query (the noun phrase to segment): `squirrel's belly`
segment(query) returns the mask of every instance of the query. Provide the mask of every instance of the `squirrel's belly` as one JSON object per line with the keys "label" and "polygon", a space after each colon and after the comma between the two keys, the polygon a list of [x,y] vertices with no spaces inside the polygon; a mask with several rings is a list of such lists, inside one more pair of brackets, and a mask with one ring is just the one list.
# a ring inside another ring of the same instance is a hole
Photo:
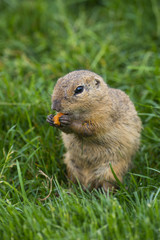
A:
{"label": "squirrel's belly", "polygon": [[66,135],[67,134],[63,134],[63,138],[64,144],[66,148],[68,157],[67,158],[71,161],[77,165],[77,167],[88,168],[96,167],[100,164],[109,162],[110,161],[109,152],[106,147],[92,143],[91,143],[88,141],[83,141],[83,139],[77,139],[74,135],[70,134]]}

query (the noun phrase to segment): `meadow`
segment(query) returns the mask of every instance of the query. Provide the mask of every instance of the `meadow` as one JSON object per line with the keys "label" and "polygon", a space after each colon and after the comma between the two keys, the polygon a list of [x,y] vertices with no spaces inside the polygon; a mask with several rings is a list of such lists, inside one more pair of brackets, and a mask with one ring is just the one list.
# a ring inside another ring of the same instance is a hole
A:
{"label": "meadow", "polygon": [[[110,1],[100,0],[45,0],[27,0],[0,0],[0,7],[0,239],[10,240],[29,239],[37,240],[44,239],[75,239],[136,240],[143,239],[147,240],[160,239],[160,2],[156,0],[128,0],[124,1],[114,0]],[[46,122],[46,116],[52,113],[51,108],[51,96],[53,88],[58,78],[75,69],[86,69],[94,71],[103,77],[108,85],[125,91],[133,101],[143,123],[143,128],[140,148],[134,159],[134,166],[130,172],[126,174],[124,180],[116,194],[107,196],[96,190],[89,192],[84,192],[79,185],[74,185],[68,182],[63,158],[64,148],[59,131],[50,127]]]}

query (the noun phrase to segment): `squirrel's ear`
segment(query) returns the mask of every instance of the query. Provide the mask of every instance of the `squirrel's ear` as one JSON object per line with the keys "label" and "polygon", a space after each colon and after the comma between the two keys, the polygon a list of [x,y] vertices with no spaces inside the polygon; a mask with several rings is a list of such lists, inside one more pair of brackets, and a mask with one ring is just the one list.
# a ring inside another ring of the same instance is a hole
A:
{"label": "squirrel's ear", "polygon": [[95,78],[95,84],[97,88],[98,88],[100,84],[100,80],[97,78]]}

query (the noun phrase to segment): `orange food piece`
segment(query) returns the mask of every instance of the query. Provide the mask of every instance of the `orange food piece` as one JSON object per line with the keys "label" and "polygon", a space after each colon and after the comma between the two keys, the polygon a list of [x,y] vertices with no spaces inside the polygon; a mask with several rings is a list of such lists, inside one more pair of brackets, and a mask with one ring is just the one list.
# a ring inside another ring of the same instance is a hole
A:
{"label": "orange food piece", "polygon": [[65,114],[61,113],[56,113],[58,114],[54,116],[53,119],[54,124],[59,125],[60,127],[60,123],[59,118],[63,115]]}

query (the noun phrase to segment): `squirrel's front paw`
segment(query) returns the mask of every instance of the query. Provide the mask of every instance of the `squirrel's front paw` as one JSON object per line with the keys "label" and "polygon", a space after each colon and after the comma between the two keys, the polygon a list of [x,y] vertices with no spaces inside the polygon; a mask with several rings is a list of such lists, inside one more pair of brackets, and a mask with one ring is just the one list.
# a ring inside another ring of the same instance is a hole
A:
{"label": "squirrel's front paw", "polygon": [[55,125],[53,121],[54,114],[53,116],[53,114],[49,114],[51,115],[48,115],[46,121],[51,125],[49,126],[53,126],[54,128]]}
{"label": "squirrel's front paw", "polygon": [[46,121],[51,125],[49,126],[55,127],[66,133],[70,133],[71,131],[70,127],[71,123],[71,118],[67,115],[63,115],[60,117],[59,118],[60,125],[55,124],[53,119],[54,117],[53,113],[52,115],[51,113],[49,116],[48,114]]}
{"label": "squirrel's front paw", "polygon": [[59,118],[60,124],[61,125],[59,126],[66,127],[70,125],[71,125],[71,119],[69,115],[63,115]]}

